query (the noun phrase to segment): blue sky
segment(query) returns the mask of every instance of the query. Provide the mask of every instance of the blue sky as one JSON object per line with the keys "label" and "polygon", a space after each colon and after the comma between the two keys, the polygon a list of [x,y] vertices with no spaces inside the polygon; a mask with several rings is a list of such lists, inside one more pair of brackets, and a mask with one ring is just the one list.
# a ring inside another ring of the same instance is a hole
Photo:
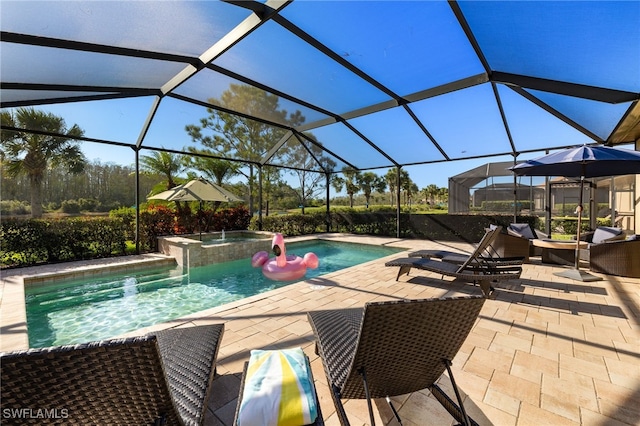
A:
{"label": "blue sky", "polygon": [[[640,92],[640,56],[636,50],[640,42],[640,7],[637,1],[595,1],[499,2],[463,1],[459,4],[492,70],[635,92]],[[421,91],[483,73],[484,69],[446,1],[295,1],[283,9],[281,15],[399,96],[410,98]],[[249,10],[219,2],[95,2],[63,1],[59,2],[3,1],[2,29],[7,31],[198,57],[250,14]],[[267,22],[216,59],[212,63],[338,115],[349,114],[358,109],[391,100],[389,95],[309,46],[273,20]],[[46,83],[135,87],[158,87],[171,79],[185,64],[70,51],[60,60],[61,50],[3,42],[0,65],[3,82],[39,82],[44,70]],[[409,107],[451,158],[475,157],[512,151],[491,85],[486,83],[432,97],[418,97]],[[154,101],[151,97],[129,99],[49,105],[42,108],[64,117],[69,125],[78,124],[88,137],[135,144]],[[516,149],[521,151],[594,142],[505,85],[496,86]],[[349,123],[399,163],[433,162],[444,157],[400,106],[349,119]],[[203,107],[164,97],[143,145],[179,150],[193,144],[183,128],[208,115]],[[611,104],[530,90],[531,94],[605,140],[630,103]],[[338,122],[311,131],[325,147],[364,169],[388,165],[389,161]],[[420,189],[430,184],[446,188],[449,178],[485,163],[514,160],[510,155],[405,167]],[[236,80],[206,68],[177,88],[175,93],[201,101],[219,97]],[[133,149],[87,143],[82,146],[88,159],[133,165]],[[282,98],[280,106],[289,112],[300,109],[310,123],[327,116]],[[521,154],[517,160],[526,160],[543,154]]]}
{"label": "blue sky", "polygon": [[[135,98],[131,99],[52,105],[46,106],[47,110],[64,117],[68,125],[77,124],[85,130],[85,136],[134,144],[138,138],[152,103],[152,98]],[[193,143],[183,127],[188,124],[197,124],[199,119],[207,115],[204,108],[171,99],[165,99],[162,104],[147,135],[145,140],[154,141],[153,145],[178,150]],[[513,98],[506,92],[505,102],[516,102],[516,109],[521,111],[521,115],[514,115],[512,132],[527,138],[557,138],[568,144],[580,144],[590,142],[585,136],[524,101]],[[418,165],[405,167],[411,178],[421,189],[431,184],[441,187],[448,187],[448,178],[489,162],[513,161],[513,156],[502,156]],[[397,139],[414,140],[417,127],[412,127],[392,109],[378,114],[386,116],[385,121],[366,116],[353,119],[352,123],[367,136],[382,142],[381,147],[393,153],[393,141]],[[446,118],[438,116],[438,109],[457,108],[457,118],[462,117],[473,124],[474,129],[481,129],[487,124],[482,114],[474,115],[473,105],[465,104],[459,107],[457,97],[453,96],[448,107],[446,101],[438,100],[433,106],[424,106],[431,109],[430,116],[434,124],[431,130],[436,133],[447,130]],[[83,143],[82,148],[88,159],[102,162],[132,165],[135,160],[133,149],[94,143]],[[321,140],[327,140],[329,148],[334,149],[340,146],[332,146],[334,139],[340,141],[345,131],[339,127],[326,126],[312,131]],[[448,131],[454,135],[459,132],[458,138],[470,138],[470,145],[481,143],[472,139],[474,135],[467,136],[466,130],[454,127]],[[412,150],[396,152],[399,161],[411,163]],[[524,160],[542,155],[542,153],[520,155],[517,160]],[[438,152],[429,143],[418,139],[431,152]],[[510,177],[494,179],[496,183],[513,181]],[[544,130],[532,128],[534,123],[545,123]],[[373,170],[382,176],[388,169]],[[486,127],[486,132],[496,132],[496,128]],[[503,139],[504,151],[508,151],[507,141]],[[424,113],[419,105],[415,110],[419,113]],[[150,152],[143,149],[141,156]],[[474,147],[481,152],[486,148]],[[292,186],[298,184],[291,179]]]}
{"label": "blue sky", "polygon": [[[82,104],[64,104],[47,106],[46,110],[64,117],[68,126],[78,124],[85,131],[85,136],[130,143],[135,143],[139,135],[151,101],[147,99],[138,98],[127,102],[117,101],[104,101],[92,102],[90,108]],[[410,166],[405,167],[413,181],[422,189],[431,183],[439,187],[448,187],[448,178],[489,162],[512,161],[512,156],[503,156],[483,159],[466,160]],[[188,114],[199,110],[185,103],[182,110],[172,110],[173,114],[166,114],[156,118],[156,123],[148,134],[149,138],[160,138],[167,143],[162,146],[176,148],[190,144],[190,140],[184,129],[185,124],[196,124],[199,118]],[[133,165],[135,161],[134,151],[130,148],[96,143],[82,143],[82,149],[89,160],[126,165]],[[513,181],[509,176],[505,178],[496,178],[496,182],[501,181]],[[383,175],[388,169],[380,169],[373,172]],[[519,159],[531,158],[539,155],[528,155]],[[141,155],[149,154],[150,150],[142,150]],[[295,185],[295,181],[291,179],[290,184]],[[173,141],[179,141],[175,147]],[[319,130],[318,134],[323,135]]]}

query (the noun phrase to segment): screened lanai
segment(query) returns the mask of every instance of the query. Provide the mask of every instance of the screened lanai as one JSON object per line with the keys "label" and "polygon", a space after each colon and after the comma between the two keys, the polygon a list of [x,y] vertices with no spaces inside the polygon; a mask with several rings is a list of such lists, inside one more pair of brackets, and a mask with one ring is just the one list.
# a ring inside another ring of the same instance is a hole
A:
{"label": "screened lanai", "polygon": [[[513,164],[508,162],[485,163],[449,178],[449,189],[448,212],[455,214],[470,214],[471,210],[492,212],[495,208],[490,202],[506,202],[516,221],[518,215],[535,215],[544,220],[544,232],[551,235],[551,220],[554,214],[564,216],[572,214],[575,207],[572,203],[578,203],[580,183],[578,179],[564,177],[546,178],[526,176],[514,177],[509,168]],[[633,176],[614,177],[610,176],[589,179],[585,181],[583,197],[585,211],[594,212],[588,214],[590,228],[595,229],[597,225],[597,217],[607,217],[620,228],[631,230],[635,228],[631,207],[634,203],[630,198],[633,192]],[[609,204],[608,209],[601,206],[605,204]]]}
{"label": "screened lanai", "polygon": [[[517,161],[569,146],[595,143],[640,149],[640,1],[266,1],[1,1],[0,86],[1,108],[36,107],[62,115],[69,124],[92,118],[94,125],[86,127],[81,142],[131,148],[131,159],[150,149],[227,159],[256,167],[273,166],[331,174],[349,167],[361,171],[405,167],[426,167],[438,163],[508,156]],[[222,122],[242,122],[241,131],[234,132],[213,122],[211,112]],[[239,139],[248,143],[249,149],[236,149]],[[42,129],[19,128],[27,131],[47,133]],[[3,123],[3,130],[18,130]]]}

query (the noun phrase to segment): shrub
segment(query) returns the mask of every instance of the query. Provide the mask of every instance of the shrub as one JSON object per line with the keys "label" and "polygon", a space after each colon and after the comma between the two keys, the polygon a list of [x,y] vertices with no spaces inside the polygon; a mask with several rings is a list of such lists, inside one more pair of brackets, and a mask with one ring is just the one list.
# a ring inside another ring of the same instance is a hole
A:
{"label": "shrub", "polygon": [[[180,214],[168,206],[152,204],[147,206],[147,209],[140,214],[140,241],[144,250],[157,251],[157,236],[191,234],[199,231],[206,232],[226,230],[247,230],[250,222],[250,212],[243,206],[221,210],[214,212],[210,209],[203,209],[193,214],[189,208],[181,208]],[[200,225],[197,224],[200,219]]]}
{"label": "shrub", "polygon": [[52,202],[54,201],[47,203],[44,205],[43,206],[44,211],[51,212],[53,212],[58,210],[61,208],[61,204],[58,202]]}
{"label": "shrub", "polygon": [[0,258],[3,266],[24,266],[43,262],[47,259],[46,251],[41,243],[41,241],[44,231],[44,222],[36,220],[8,219],[4,219],[0,225],[0,240],[2,243],[0,247]]}
{"label": "shrub", "polygon": [[121,220],[124,228],[125,236],[127,240],[135,240],[135,229],[136,213],[136,209],[131,207],[121,207],[114,210],[109,211],[109,217],[113,219],[117,219]]}
{"label": "shrub", "polygon": [[213,215],[212,226],[212,231],[231,230],[243,230],[248,229],[251,219],[250,213],[246,207],[241,206],[235,208],[220,210]]}
{"label": "shrub", "polygon": [[63,213],[73,214],[77,214],[80,213],[81,209],[80,208],[80,204],[75,200],[64,200],[61,205],[61,209]]}
{"label": "shrub", "polygon": [[99,202],[95,209],[95,211],[100,212],[108,212],[122,208],[122,204],[116,201],[111,201],[109,202]]}
{"label": "shrub", "polygon": [[[482,201],[480,211],[505,212],[514,212],[514,202],[501,200],[502,201]],[[531,208],[531,202],[528,200],[518,200],[517,203],[518,211]]]}
{"label": "shrub", "polygon": [[[326,213],[315,212],[307,214],[295,214],[271,216],[263,217],[262,226],[262,230],[273,232],[279,232],[287,236],[296,236],[322,232],[326,231]],[[249,225],[249,229],[258,231],[259,227],[258,217],[253,217]]]}
{"label": "shrub", "polygon": [[175,214],[173,210],[165,206],[157,205],[149,205],[146,210],[140,212],[140,244],[142,249],[146,250],[157,251],[157,237],[159,236],[176,234],[174,233]]}
{"label": "shrub", "polygon": [[25,266],[46,263],[77,260],[118,255],[122,255],[126,253],[125,223],[120,219],[114,218],[63,218],[61,219],[51,219],[3,220],[0,226],[0,238],[2,242],[0,249],[0,257],[3,267],[14,266]]}
{"label": "shrub", "polygon": [[25,215],[30,214],[31,210],[29,203],[25,201],[11,200],[2,200],[0,203],[0,215],[6,216],[17,215]]}
{"label": "shrub", "polygon": [[[564,234],[577,235],[577,217],[564,217],[560,218],[556,218],[551,220],[551,227],[552,231]],[[588,219],[583,219],[581,223],[581,233],[588,232],[590,229],[590,224]],[[598,224],[600,224],[600,220],[597,219]],[[606,223],[606,219],[601,222]],[[608,221],[610,224],[610,219]]]}
{"label": "shrub", "polygon": [[99,203],[98,200],[94,199],[89,199],[81,198],[77,200],[80,208],[80,211],[84,211],[91,212],[96,211],[96,207],[97,207]]}

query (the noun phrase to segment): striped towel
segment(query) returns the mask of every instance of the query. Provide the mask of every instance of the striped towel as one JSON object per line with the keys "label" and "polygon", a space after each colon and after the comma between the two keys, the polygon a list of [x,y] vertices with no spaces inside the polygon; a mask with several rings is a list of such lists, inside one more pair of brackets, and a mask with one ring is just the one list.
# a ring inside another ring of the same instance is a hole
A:
{"label": "striped towel", "polygon": [[310,378],[308,361],[301,348],[280,350],[252,350],[244,384],[243,396],[238,415],[238,426],[255,426],[259,425],[280,426],[299,426],[313,423],[317,416],[317,406],[313,384]]}

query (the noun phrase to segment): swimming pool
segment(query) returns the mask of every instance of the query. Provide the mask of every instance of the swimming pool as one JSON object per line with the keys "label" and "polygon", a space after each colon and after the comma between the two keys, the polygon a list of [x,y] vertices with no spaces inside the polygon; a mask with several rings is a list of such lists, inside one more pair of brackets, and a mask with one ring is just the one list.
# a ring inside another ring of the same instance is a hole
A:
{"label": "swimming pool", "polygon": [[[260,269],[251,267],[250,258],[182,270],[180,267],[144,270],[128,275],[123,274],[102,276],[89,280],[77,280],[56,284],[25,289],[27,320],[30,347],[43,347],[66,344],[72,344],[108,338],[144,327],[177,318],[287,285],[293,283],[272,281],[264,278]],[[310,251],[316,253],[320,259],[320,266],[315,270],[309,270],[304,279],[315,277],[399,252],[403,249],[360,244],[315,240],[287,244],[287,253],[301,256]]]}

